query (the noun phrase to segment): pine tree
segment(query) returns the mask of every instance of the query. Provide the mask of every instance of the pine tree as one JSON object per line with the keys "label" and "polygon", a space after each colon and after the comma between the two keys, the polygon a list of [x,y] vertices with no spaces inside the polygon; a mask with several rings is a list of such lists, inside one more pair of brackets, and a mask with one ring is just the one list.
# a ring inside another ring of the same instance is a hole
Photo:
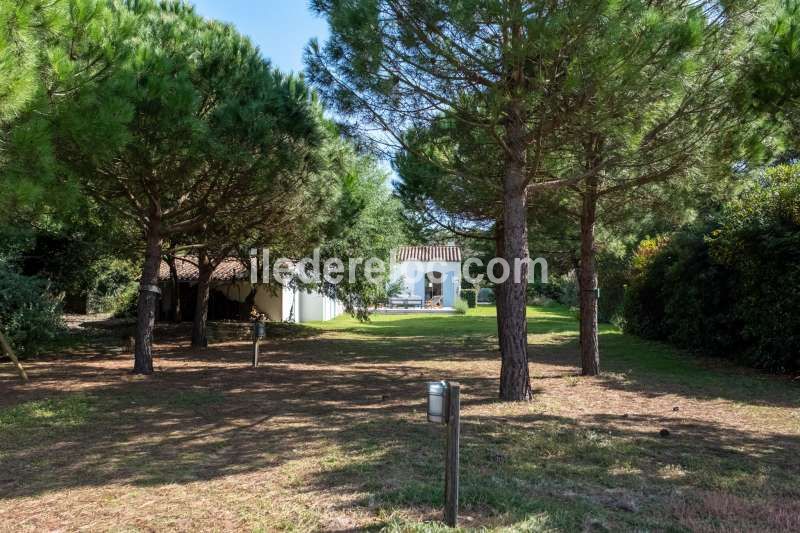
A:
{"label": "pine tree", "polygon": [[57,156],[71,179],[100,204],[116,209],[118,215],[136,225],[142,237],[143,261],[138,305],[134,373],[153,372],[153,333],[158,293],[158,273],[165,240],[197,232],[222,211],[246,208],[253,194],[271,190],[277,184],[296,175],[295,170],[313,164],[320,137],[319,113],[302,80],[275,72],[253,44],[227,25],[203,19],[183,2],[130,1],[119,5],[120,13],[132,15],[135,25],[131,42],[135,51],[90,90],[81,91],[66,105],[60,106],[53,122],[57,135]]}
{"label": "pine tree", "polygon": [[[459,141],[470,136],[483,139],[499,170],[485,175],[486,185],[476,191],[493,190],[487,201],[500,201],[497,242],[501,242],[501,256],[512,265],[528,256],[527,222],[529,206],[540,192],[591,183],[610,162],[600,157],[563,160],[569,146],[578,145],[597,152],[591,133],[596,130],[583,131],[593,116],[638,113],[618,96],[619,105],[604,106],[603,98],[613,89],[632,95],[638,86],[652,86],[652,113],[640,115],[636,130],[645,135],[649,128],[663,153],[671,137],[662,134],[656,123],[668,124],[674,98],[664,94],[662,110],[658,90],[664,76],[651,84],[648,78],[659,64],[692,66],[681,58],[687,46],[708,46],[709,62],[719,49],[712,45],[724,41],[713,38],[718,29],[724,33],[742,22],[740,15],[750,6],[747,2],[705,3],[621,1],[568,2],[476,1],[386,1],[342,2],[319,0],[312,5],[329,19],[332,36],[323,48],[313,41],[308,50],[309,75],[327,98],[360,124],[382,130],[375,142],[391,142],[407,150],[404,133],[413,129],[436,130],[442,122],[453,123]],[[510,280],[498,287],[498,320],[501,355],[500,398],[521,401],[531,396],[527,367],[527,331],[525,313],[526,273],[523,267],[521,280]],[[646,181],[646,176],[625,174],[625,180]],[[459,167],[446,169],[444,174],[459,175]],[[680,76],[668,82],[678,85],[685,80]],[[638,144],[646,146],[652,139],[643,137]],[[480,180],[480,174],[470,174],[470,180]],[[607,123],[598,126],[604,135]]]}

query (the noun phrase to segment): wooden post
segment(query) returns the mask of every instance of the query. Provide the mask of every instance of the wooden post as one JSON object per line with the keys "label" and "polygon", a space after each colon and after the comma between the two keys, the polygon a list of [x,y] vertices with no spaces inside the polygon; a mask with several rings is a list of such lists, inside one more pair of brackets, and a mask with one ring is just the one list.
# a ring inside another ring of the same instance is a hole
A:
{"label": "wooden post", "polygon": [[0,331],[0,347],[9,357],[12,361],[16,368],[22,380],[27,383],[29,380],[27,375],[25,371],[4,335]]}
{"label": "wooden post", "polygon": [[447,437],[445,483],[445,498],[444,521],[450,527],[456,527],[458,519],[459,473],[459,451],[460,429],[460,385],[456,382],[450,382],[447,391]]}

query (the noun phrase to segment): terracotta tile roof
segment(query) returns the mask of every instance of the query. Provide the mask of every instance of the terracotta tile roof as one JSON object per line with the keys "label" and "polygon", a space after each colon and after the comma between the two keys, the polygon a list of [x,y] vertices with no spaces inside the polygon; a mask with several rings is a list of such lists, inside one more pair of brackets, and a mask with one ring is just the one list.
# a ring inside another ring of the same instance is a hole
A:
{"label": "terracotta tile roof", "polygon": [[[240,259],[231,257],[223,260],[216,268],[212,276],[212,280],[217,281],[229,281],[239,279],[249,280],[249,269],[244,265]],[[180,281],[196,281],[198,278],[197,258],[193,256],[176,257],[176,267]],[[169,265],[162,260],[159,271],[159,280],[165,281],[170,279]]]}
{"label": "terracotta tile roof", "polygon": [[460,247],[456,246],[428,245],[422,245],[418,246],[407,246],[399,247],[396,251],[396,259],[398,262],[409,261],[424,261],[428,262],[433,261],[456,262],[461,262],[462,258]]}

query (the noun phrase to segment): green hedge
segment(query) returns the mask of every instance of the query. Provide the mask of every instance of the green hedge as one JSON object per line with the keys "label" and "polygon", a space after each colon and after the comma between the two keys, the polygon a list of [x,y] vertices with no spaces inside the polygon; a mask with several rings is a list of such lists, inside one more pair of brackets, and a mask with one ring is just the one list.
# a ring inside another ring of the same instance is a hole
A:
{"label": "green hedge", "polygon": [[494,304],[496,301],[496,296],[493,288],[485,287],[478,290],[478,301],[482,303]]}
{"label": "green hedge", "polygon": [[634,274],[625,295],[624,314],[626,330],[643,337],[668,341],[680,346],[743,361],[753,366],[776,372],[800,372],[800,166],[781,166],[770,170],[766,177],[756,182],[735,201],[725,206],[723,213],[711,225],[686,229],[668,239],[643,241],[634,259]]}
{"label": "green hedge", "polygon": [[460,291],[460,298],[466,302],[469,308],[473,308],[477,307],[477,290],[473,289],[464,289]]}

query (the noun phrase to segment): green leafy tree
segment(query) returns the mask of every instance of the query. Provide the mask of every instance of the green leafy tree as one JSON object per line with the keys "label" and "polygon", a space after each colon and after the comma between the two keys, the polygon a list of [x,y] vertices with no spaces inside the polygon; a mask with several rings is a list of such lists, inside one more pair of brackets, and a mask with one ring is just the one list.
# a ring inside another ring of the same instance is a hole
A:
{"label": "green leafy tree", "polygon": [[[620,13],[612,11],[590,54],[573,65],[572,83],[580,87],[588,102],[576,110],[569,125],[558,132],[563,144],[562,156],[553,172],[558,175],[571,175],[578,169],[586,170],[586,176],[576,186],[576,209],[580,223],[580,248],[579,271],[582,374],[595,376],[601,369],[597,334],[598,290],[596,227],[601,202],[608,199],[613,205],[618,198],[631,199],[630,191],[649,184],[671,180],[692,180],[693,175],[714,176],[713,166],[722,166],[727,173],[733,155],[719,150],[741,125],[730,97],[737,61],[748,51],[747,29],[755,12],[747,2],[725,4],[705,3],[690,6],[666,3],[655,9],[646,3],[628,2]],[[664,200],[674,196],[667,191]]]}
{"label": "green leafy tree", "polygon": [[[324,293],[342,303],[347,311],[362,320],[368,319],[370,308],[385,302],[396,288],[390,284],[388,267],[392,250],[406,242],[401,205],[390,189],[387,173],[369,157],[358,155],[346,149],[341,155],[339,170],[341,177],[341,193],[336,204],[336,216],[332,216],[320,249],[321,261],[324,262],[338,258],[346,270],[340,283],[331,283],[323,279],[316,287]],[[384,269],[380,269],[378,264],[368,265],[365,261],[374,258],[382,260]],[[352,279],[347,273],[350,261],[354,265],[356,274]]]}
{"label": "green leafy tree", "polygon": [[[641,76],[640,69],[680,56],[686,43],[693,43],[706,26],[722,26],[748,6],[740,2],[716,3],[583,2],[542,3],[486,1],[482,2],[332,2],[320,0],[312,4],[330,20],[332,36],[324,48],[313,42],[309,49],[309,73],[329,98],[362,123],[377,127],[403,148],[403,132],[413,128],[430,129],[436,124],[448,120],[467,130],[481,129],[501,172],[489,175],[501,193],[503,257],[512,264],[527,257],[527,205],[538,191],[573,186],[597,175],[608,162],[601,157],[580,157],[580,164],[564,165],[564,145],[574,140],[591,117],[602,118],[628,108],[627,115],[636,113],[635,106],[597,106],[607,92]],[[498,305],[502,364],[500,384],[500,398],[515,400],[530,398],[526,346],[524,267],[522,279],[509,281],[500,289]],[[638,131],[645,135],[649,127],[663,149],[667,143],[654,123],[668,123],[669,110],[655,108],[656,114],[639,114]],[[579,145],[593,145],[591,138]]]}
{"label": "green leafy tree", "polygon": [[[800,3],[795,0],[783,0],[768,4],[775,8],[765,16],[754,40],[755,57],[743,65],[743,74],[737,93],[739,107],[742,111],[763,121],[758,131],[768,141],[761,146],[773,152],[796,153],[800,150]],[[764,150],[755,150],[757,156]]]}
{"label": "green leafy tree", "polygon": [[279,179],[264,182],[262,187],[254,186],[240,189],[237,201],[218,211],[206,220],[198,232],[183,237],[184,247],[197,252],[198,270],[198,289],[192,333],[192,346],[207,346],[207,318],[212,274],[219,263],[232,255],[239,256],[246,262],[248,250],[252,248],[269,248],[274,257],[298,258],[307,254],[335,229],[330,222],[341,210],[339,199],[342,193],[341,156],[343,141],[339,139],[332,124],[326,124],[318,107],[313,110],[323,127],[319,149],[309,154],[309,158],[294,167],[287,166],[282,171]]}
{"label": "green leafy tree", "polygon": [[228,25],[205,20],[182,2],[131,1],[118,8],[134,15],[135,31],[131,43],[136,51],[90,91],[82,91],[60,110],[54,121],[58,132],[58,156],[83,191],[136,225],[142,237],[144,257],[138,304],[134,373],[152,373],[152,342],[158,292],[158,273],[165,240],[197,231],[224,209],[235,209],[243,191],[269,190],[272,184],[290,174],[289,170],[311,163],[319,140],[317,113],[303,81],[280,74],[262,59],[257,49]]}
{"label": "green leafy tree", "polygon": [[71,204],[83,204],[79,190],[56,180],[61,171],[53,154],[55,139],[51,120],[53,107],[67,101],[105,76],[111,65],[119,61],[128,51],[124,41],[130,32],[131,19],[115,9],[111,3],[94,0],[1,0],[0,5],[0,139],[0,219],[13,222],[17,219],[39,216],[39,210],[56,207],[59,211]]}
{"label": "green leafy tree", "polygon": [[501,357],[500,397],[506,400],[525,400],[531,397],[527,355],[526,292],[527,264],[527,191],[551,180],[535,171],[552,149],[553,133],[559,126],[568,107],[563,100],[564,68],[581,40],[568,41],[568,26],[580,27],[594,19],[596,14],[577,10],[570,4],[556,8],[514,0],[509,2],[389,1],[340,2],[317,0],[311,5],[328,19],[332,36],[324,48],[313,42],[308,51],[309,75],[327,98],[338,105],[338,110],[371,127],[377,126],[393,141],[402,145],[403,133],[410,128],[427,128],[441,120],[451,120],[464,128],[482,128],[500,152],[503,171],[496,185],[502,192],[503,257],[512,264],[520,264],[520,276],[510,278],[500,293],[499,333]]}
{"label": "green leafy tree", "polygon": [[[113,15],[112,4],[90,0],[1,0],[0,5],[0,223],[4,224],[0,254],[0,268],[4,270],[0,291],[4,293],[0,322],[9,332],[12,343],[24,352],[33,351],[38,340],[59,332],[61,306],[51,293],[52,286],[43,279],[19,274],[19,257],[37,226],[59,226],[63,221],[61,214],[65,207],[87,207],[75,188],[58,184],[58,166],[53,155],[54,133],[50,120],[52,108],[104,76],[108,68],[125,50],[120,44],[127,34],[127,19]],[[62,276],[61,283],[75,281],[76,276]],[[0,343],[5,341],[0,330]]]}
{"label": "green leafy tree", "polygon": [[25,1],[3,0],[0,5],[0,68],[4,75],[0,79],[0,122],[7,122],[15,118],[36,95],[40,88],[38,48],[42,41],[42,27],[50,14],[45,6],[45,2],[29,0]]}

